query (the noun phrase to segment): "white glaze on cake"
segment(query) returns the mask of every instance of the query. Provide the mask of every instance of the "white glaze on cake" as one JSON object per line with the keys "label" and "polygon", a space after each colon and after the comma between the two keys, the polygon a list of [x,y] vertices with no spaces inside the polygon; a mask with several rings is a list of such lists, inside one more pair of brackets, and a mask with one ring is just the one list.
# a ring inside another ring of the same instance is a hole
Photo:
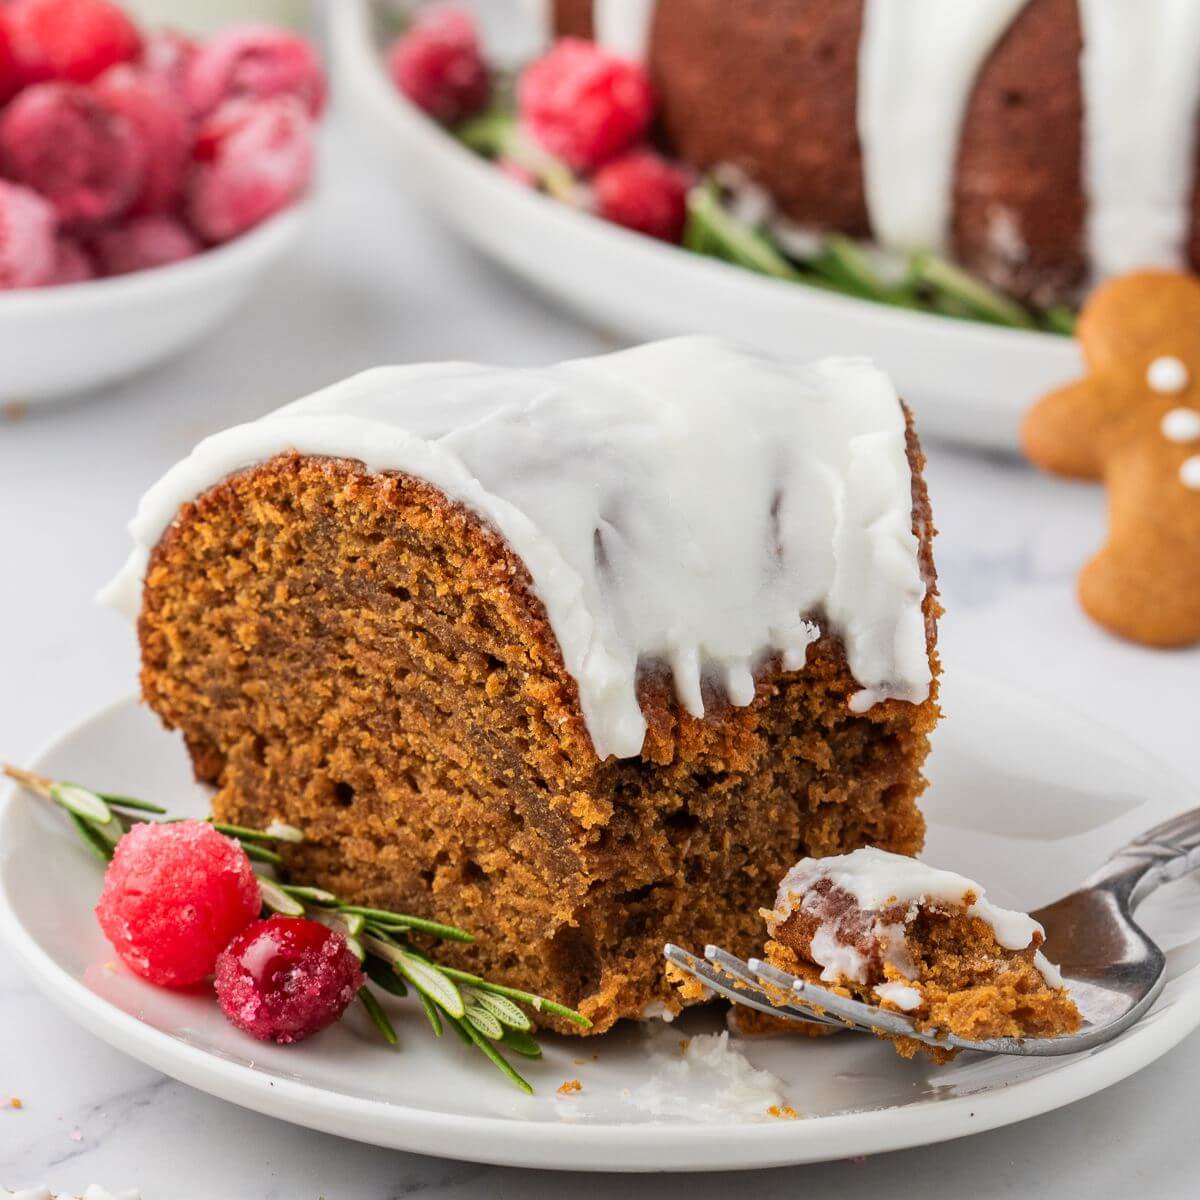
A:
{"label": "white glaze on cake", "polygon": [[912,1012],[920,1008],[923,1001],[922,993],[914,986],[896,981],[888,981],[875,986],[874,993],[883,1002],[889,1003],[905,1012]]}
{"label": "white glaze on cake", "polygon": [[1084,176],[1087,201],[1087,245],[1093,273],[1098,279],[1139,268],[1183,266],[1191,212],[1197,109],[1200,102],[1200,5],[1193,0],[1142,0],[1138,3],[1115,3],[1111,0],[1078,0],[1083,34],[1081,69],[1084,98]]}
{"label": "white glaze on cake", "polygon": [[843,639],[850,668],[861,687],[851,705],[858,712],[887,697],[917,702],[927,698],[931,678],[922,605],[926,592],[911,515],[911,485],[902,408],[888,378],[865,360],[829,360],[806,366],[781,363],[708,338],[682,338],[542,369],[508,369],[461,363],[382,368],[359,375],[252,422],[209,437],[146,493],[130,526],[136,549],[102,598],[135,615],[150,551],[184,504],[231,473],[286,451],[361,460],[371,471],[400,471],[427,480],[497,529],[525,564],[579,690],[582,712],[599,757],[638,755],[646,729],[635,691],[639,663],[669,665],[680,702],[693,716],[703,716],[702,680],[711,680],[735,705],[747,705],[755,695],[754,670],[776,653],[787,669],[799,669],[819,632],[813,613]]}
{"label": "white glaze on cake", "polygon": [[[998,945],[1009,950],[1022,950],[1044,937],[1043,927],[1026,914],[992,905],[979,884],[959,874],[935,868],[916,859],[868,846],[845,855],[803,859],[792,867],[781,882],[767,928],[771,933],[797,909],[819,914],[827,904],[824,897],[813,890],[818,881],[827,880],[832,887],[849,895],[860,911],[881,916],[873,932],[885,941],[883,960],[909,980],[916,974],[903,949],[903,925],[913,919],[921,906],[962,907],[969,893],[975,899],[965,908],[968,915],[985,921],[992,929]],[[823,967],[821,978],[831,982],[841,978],[866,983],[866,963],[859,951],[838,939],[836,917],[822,922],[813,936],[811,954],[814,962]],[[882,914],[903,908],[903,921],[883,921]],[[1051,986],[1056,986],[1046,968],[1057,973],[1043,957],[1038,964]]]}
{"label": "white glaze on cake", "polygon": [[949,239],[954,174],[962,121],[980,67],[1027,0],[904,0],[866,0],[858,56],[857,127],[863,155],[864,190],[873,234],[884,246],[903,250],[946,249]]}
{"label": "white glaze on cake", "polygon": [[648,52],[656,0],[593,0],[593,33],[595,42],[616,54],[638,61],[644,61]]}
{"label": "white glaze on cake", "polygon": [[[55,1195],[46,1186],[12,1191],[0,1187],[0,1200],[55,1200]],[[79,1200],[139,1200],[138,1192],[130,1191],[115,1194],[92,1184]],[[59,1193],[56,1200],[73,1200],[73,1198],[64,1193]]]}

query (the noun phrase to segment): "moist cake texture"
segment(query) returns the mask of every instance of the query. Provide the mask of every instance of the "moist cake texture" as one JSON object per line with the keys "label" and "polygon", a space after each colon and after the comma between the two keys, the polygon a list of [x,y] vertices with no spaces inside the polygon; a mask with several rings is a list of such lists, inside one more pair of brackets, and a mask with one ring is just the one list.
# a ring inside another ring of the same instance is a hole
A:
{"label": "moist cake texture", "polygon": [[[616,1020],[680,1005],[663,972],[662,943],[719,943],[748,954],[760,941],[757,913],[797,855],[826,855],[869,844],[912,853],[922,845],[921,768],[937,713],[932,525],[916,439],[887,380],[862,361],[791,368],[703,339],[688,339],[537,372],[453,365],[376,371],[204,443],[148,493],[133,525],[138,548],[109,595],[137,613],[145,701],[185,739],[198,778],[214,785],[217,817],[258,827],[279,819],[302,828],[306,840],[284,851],[293,875],[354,900],[470,927],[479,941],[438,947],[445,960],[577,1007],[602,1031]],[[572,570],[580,518],[595,559]],[[671,653],[649,616],[655,603],[675,639]],[[733,595],[741,611],[718,611]]]}
{"label": "moist cake texture", "polygon": [[[907,1014],[923,1032],[947,1031],[970,1041],[1002,1037],[1051,1037],[1075,1031],[1082,1021],[1057,969],[1040,952],[1045,930],[1029,916],[987,902],[983,888],[969,879],[878,848],[863,848],[846,855],[801,860],[782,879],[774,908],[764,914],[770,936],[765,957],[776,966],[862,1001]],[[920,1048],[941,1059],[953,1053],[903,1037],[895,1040],[898,1052],[909,1058]]]}
{"label": "moist cake texture", "polygon": [[552,30],[596,40],[646,63],[659,101],[660,137],[670,151],[700,169],[733,163],[771,194],[782,213],[796,225],[871,238],[897,251],[931,250],[952,255],[986,281],[1040,305],[1076,298],[1093,281],[1140,267],[1200,268],[1200,192],[1194,187],[1200,144],[1195,135],[1200,89],[1200,7],[1160,0],[1134,5],[1105,0],[977,0],[957,5],[925,0],[552,0]]}

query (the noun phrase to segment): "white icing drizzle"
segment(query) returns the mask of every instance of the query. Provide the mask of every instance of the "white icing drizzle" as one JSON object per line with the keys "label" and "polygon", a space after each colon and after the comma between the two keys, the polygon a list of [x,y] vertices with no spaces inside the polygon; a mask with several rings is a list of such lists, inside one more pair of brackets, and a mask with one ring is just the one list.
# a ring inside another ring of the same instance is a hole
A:
{"label": "white icing drizzle", "polygon": [[1088,202],[1087,245],[1093,274],[1100,279],[1140,267],[1181,267],[1190,219],[1196,118],[1200,95],[1200,5],[1193,0],[1140,0],[1139,4],[1107,0],[1078,0],[1083,34],[1081,69],[1084,100],[1084,178]]}
{"label": "white icing drizzle", "polygon": [[885,698],[925,700],[931,679],[922,607],[926,589],[911,520],[911,482],[902,409],[888,377],[865,360],[833,359],[806,366],[781,363],[708,338],[681,338],[542,369],[507,369],[460,363],[383,368],[363,373],[255,421],[209,437],[146,492],[130,525],[135,547],[125,567],[100,597],[134,616],[150,551],[184,504],[229,474],[287,450],[360,460],[372,471],[399,471],[423,478],[494,526],[525,564],[579,690],[582,711],[598,755],[637,756],[647,728],[635,695],[638,664],[669,665],[680,702],[693,716],[703,716],[702,678],[710,678],[739,706],[754,698],[754,670],[772,653],[790,670],[800,669],[819,630],[807,615],[819,613],[844,642],[849,665],[861,688],[852,701],[857,712]]}
{"label": "white icing drizzle", "polygon": [[1200,439],[1200,411],[1193,409],[1180,407],[1169,410],[1162,418],[1161,431],[1168,440],[1178,443],[1186,443]]}
{"label": "white icing drizzle", "polygon": [[[0,1187],[0,1200],[55,1200],[54,1195],[46,1186],[12,1191]],[[115,1194],[92,1184],[79,1200],[139,1200],[139,1194],[133,1190]],[[63,1193],[59,1193],[57,1200],[73,1200],[73,1198]]]}
{"label": "white icing drizzle", "polygon": [[1188,489],[1200,491],[1200,455],[1192,455],[1183,461],[1179,469],[1180,482]]}
{"label": "white icing drizzle", "polygon": [[905,250],[946,248],[949,236],[954,176],[961,123],[980,67],[1027,0],[866,0],[858,56],[857,127],[862,150],[865,196],[874,236],[885,246]]}
{"label": "white icing drizzle", "polygon": [[1154,359],[1147,368],[1146,377],[1147,385],[1155,392],[1161,394],[1178,394],[1186,389],[1190,381],[1190,375],[1186,364],[1176,356],[1165,355]]}
{"label": "white icing drizzle", "polygon": [[890,1003],[905,1012],[912,1012],[919,1008],[923,1001],[922,993],[914,986],[896,981],[888,981],[875,986],[874,991],[877,997],[882,1001]]}
{"label": "white icing drizzle", "polygon": [[657,0],[594,0],[592,17],[594,39],[596,43],[621,56],[643,62],[648,56],[652,22]]}
{"label": "white icing drizzle", "polygon": [[[858,908],[868,913],[881,913],[899,907],[906,907],[905,924],[913,918],[921,905],[962,906],[968,893],[976,897],[965,912],[990,924],[998,945],[1009,950],[1022,950],[1044,935],[1043,927],[1028,915],[991,904],[979,884],[959,874],[935,868],[916,859],[868,846],[848,854],[817,859],[807,858],[795,864],[781,882],[769,924],[771,932],[794,911],[797,903],[811,912],[820,906],[822,898],[811,891],[817,882],[824,879],[851,896]],[[824,968],[821,978],[832,981],[840,977],[865,982],[865,965],[859,952],[838,942],[834,920],[820,926],[812,939],[812,960]],[[899,961],[895,949],[897,924],[879,921],[874,931],[887,939],[885,961],[910,980],[915,975],[911,965]],[[1045,969],[1041,971],[1051,986],[1060,986]]]}

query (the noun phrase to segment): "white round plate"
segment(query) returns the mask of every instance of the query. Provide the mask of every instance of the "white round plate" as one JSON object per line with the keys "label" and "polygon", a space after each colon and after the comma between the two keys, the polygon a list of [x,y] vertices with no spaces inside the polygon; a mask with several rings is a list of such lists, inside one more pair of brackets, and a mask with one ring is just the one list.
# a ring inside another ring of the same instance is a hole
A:
{"label": "white round plate", "polygon": [[[1082,373],[1076,343],[1058,335],[997,327],[907,311],[769,278],[620,229],[528,189],[466,150],[398,93],[386,75],[371,24],[372,0],[343,0],[329,7],[333,67],[341,96],[376,162],[402,185],[418,185],[437,212],[484,252],[578,312],[633,340],[700,332],[724,336],[782,356],[868,355],[889,371],[916,411],[922,432],[985,447],[1016,451],[1020,415],[1038,396]],[[500,20],[493,20],[497,34],[511,33]]]}
{"label": "white round plate", "polygon": [[[435,1041],[410,1001],[391,1002],[402,1045],[394,1052],[377,1039],[356,1007],[345,1021],[303,1045],[287,1048],[260,1044],[226,1024],[209,994],[159,990],[118,967],[91,914],[101,883],[101,866],[77,844],[60,814],[10,788],[0,811],[0,930],[35,984],[95,1035],[167,1074],[232,1102],[288,1121],[388,1147],[508,1165],[605,1170],[710,1170],[804,1163],[936,1142],[1028,1118],[1095,1092],[1150,1063],[1200,1023],[1200,880],[1184,880],[1157,894],[1141,910],[1146,926],[1167,948],[1171,982],[1153,1012],[1124,1037],[1094,1052],[1063,1059],[1026,1059],[964,1055],[946,1067],[901,1060],[886,1043],[851,1033],[817,1041],[778,1038],[741,1043],[753,1064],[774,1072],[802,1120],[774,1120],[759,1109],[715,1118],[710,1079],[695,1077],[671,1096],[671,1118],[656,1118],[638,1103],[649,1080],[678,1055],[681,1036],[720,1028],[718,1013],[691,1013],[674,1025],[630,1026],[595,1039],[547,1038],[545,1059],[525,1066],[537,1094],[525,1097],[455,1038]],[[985,881],[996,901],[1029,908],[1063,894],[1131,836],[1192,803],[1187,784],[1110,732],[1016,690],[964,673],[949,690],[932,760],[927,858]],[[194,783],[183,748],[149,713],[128,700],[68,733],[34,766],[56,776],[164,802],[178,815],[207,812],[207,794]],[[577,1077],[582,1091],[559,1096],[557,1086]]]}

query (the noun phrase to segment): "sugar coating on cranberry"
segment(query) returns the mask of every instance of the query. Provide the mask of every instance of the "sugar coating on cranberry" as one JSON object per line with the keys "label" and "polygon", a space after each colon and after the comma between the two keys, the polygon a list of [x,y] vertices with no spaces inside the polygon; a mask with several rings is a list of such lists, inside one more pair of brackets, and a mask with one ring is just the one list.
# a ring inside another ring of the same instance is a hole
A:
{"label": "sugar coating on cranberry", "polygon": [[649,150],[636,150],[600,168],[594,177],[593,188],[597,213],[606,219],[639,232],[673,243],[681,242],[687,215],[687,194],[692,182],[690,172]]}
{"label": "sugar coating on cranberry", "polygon": [[258,1039],[285,1044],[301,1041],[338,1020],[365,982],[359,962],[349,949],[343,936],[321,924],[302,917],[273,916],[250,925],[231,942],[218,958],[215,983],[217,998],[224,1014],[232,1023]]}
{"label": "sugar coating on cranberry", "polygon": [[0,290],[39,286],[50,281],[56,265],[55,218],[53,207],[29,188],[0,180]]}
{"label": "sugar coating on cranberry", "polygon": [[166,29],[151,32],[145,37],[138,65],[142,71],[165,83],[181,101],[185,99],[187,75],[192,61],[199,48],[199,44],[186,35],[176,30]]}
{"label": "sugar coating on cranberry", "polygon": [[397,88],[416,105],[440,122],[454,123],[476,114],[486,106],[490,92],[490,74],[482,52],[477,28],[471,12],[453,5],[418,12],[409,29],[392,43],[387,55],[388,69]]}
{"label": "sugar coating on cranberry", "polygon": [[93,248],[98,261],[105,275],[121,275],[172,264],[195,256],[203,249],[195,236],[178,220],[163,213],[134,218],[118,226],[103,231],[94,239]]}
{"label": "sugar coating on cranberry", "polygon": [[0,164],[8,176],[33,188],[52,203],[61,222],[68,225],[94,225],[121,215],[140,192],[147,153],[128,120],[100,100],[88,87],[67,83],[43,83],[23,90],[0,115]]}
{"label": "sugar coating on cranberry", "polygon": [[265,24],[241,24],[228,27],[196,50],[190,59],[186,74],[186,94],[193,112],[199,116],[207,115],[227,100],[239,98],[267,98],[286,95],[298,97],[312,116],[319,116],[324,106],[326,91],[322,65],[310,43],[294,33]]}
{"label": "sugar coating on cranberry", "polygon": [[135,25],[122,9],[108,0],[13,0],[4,11],[14,56],[25,79],[29,81],[56,79],[88,82],[110,66],[136,58],[141,48],[141,39]]}
{"label": "sugar coating on cranberry", "polygon": [[136,214],[157,213],[174,207],[182,193],[185,170],[190,158],[192,134],[188,113],[182,100],[164,80],[138,67],[122,63],[104,72],[93,84],[93,91],[111,110],[125,118],[142,144],[145,163],[140,190],[132,202],[130,210]]}
{"label": "sugar coating on cranberry", "polygon": [[548,54],[531,64],[523,73],[518,84],[518,106],[521,123],[540,144],[579,171],[589,172],[636,144],[645,135],[653,114],[653,95],[648,76],[640,65],[615,55],[594,43],[574,38],[561,38]]}
{"label": "sugar coating on cranberry", "polygon": [[243,848],[202,821],[137,824],[120,840],[107,870],[96,912],[101,928],[123,962],[135,972],[158,985],[183,988],[211,976],[221,950],[261,912],[261,898],[258,884]]}
{"label": "sugar coating on cranberry", "polygon": [[311,121],[302,102],[288,95],[264,100],[232,100],[223,105],[199,128],[193,152],[194,163],[188,209],[191,226],[206,240],[221,243],[245,231],[295,202],[307,189],[313,172],[314,152]]}
{"label": "sugar coating on cranberry", "polygon": [[56,243],[54,268],[49,278],[44,281],[44,286],[57,286],[88,281],[95,277],[97,273],[95,265],[90,256],[81,244],[75,239],[68,236],[60,236]]}

